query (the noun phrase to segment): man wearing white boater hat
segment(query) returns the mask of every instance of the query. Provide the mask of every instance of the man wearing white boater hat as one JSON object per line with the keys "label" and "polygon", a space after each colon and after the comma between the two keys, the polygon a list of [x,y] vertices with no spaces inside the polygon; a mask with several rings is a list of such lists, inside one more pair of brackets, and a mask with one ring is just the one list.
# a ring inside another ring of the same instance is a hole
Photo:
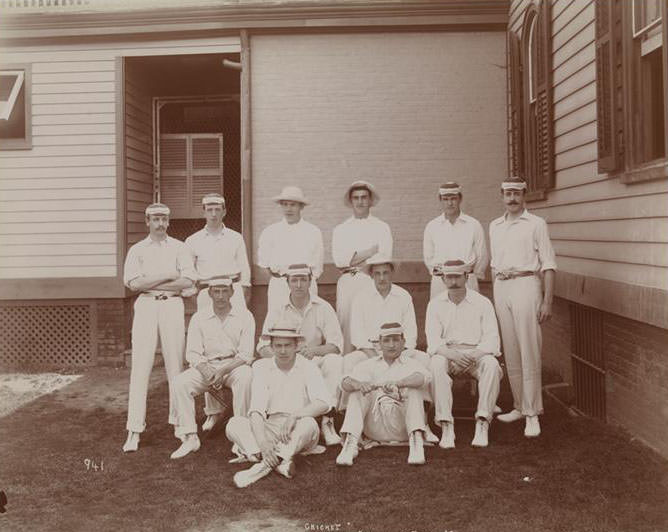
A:
{"label": "man wearing white boater hat", "polygon": [[257,361],[253,367],[250,408],[248,417],[234,416],[228,423],[226,430],[227,438],[234,443],[239,453],[252,462],[258,462],[250,468],[234,474],[234,482],[237,487],[246,487],[267,475],[273,470],[288,478],[295,476],[294,456],[298,454],[312,454],[325,451],[323,447],[318,446],[319,430],[315,418],[325,414],[334,406],[334,399],[330,395],[321,373],[315,363],[297,354],[298,347],[303,338],[290,322],[279,322],[266,333],[275,356]]}
{"label": "man wearing white boater hat", "polygon": [[540,326],[551,317],[556,261],[545,220],[528,212],[525,207],[526,181],[517,177],[510,177],[501,184],[501,194],[506,210],[505,214],[490,223],[491,267],[494,280],[494,302],[500,326],[506,365],[513,398],[513,410],[497,417],[500,421],[509,422],[525,419],[525,437],[536,437],[541,433],[538,415],[543,413],[541,381],[541,356],[542,338]]}
{"label": "man wearing white boater hat", "polygon": [[445,287],[438,274],[438,266],[449,260],[462,259],[466,262],[467,273],[467,287],[478,292],[478,279],[484,279],[485,273],[489,260],[483,228],[476,219],[462,212],[460,207],[463,196],[461,186],[455,182],[448,182],[441,185],[438,192],[442,214],[430,221],[425,228],[423,242],[423,250],[424,262],[431,275],[430,299],[444,291]]}
{"label": "man wearing white boater hat", "polygon": [[369,258],[379,252],[388,257],[392,256],[393,241],[389,225],[370,214],[370,208],[378,203],[380,198],[374,186],[365,181],[355,181],[347,189],[343,197],[344,204],[352,209],[354,215],[334,228],[332,239],[332,253],[334,262],[341,272],[337,285],[336,308],[344,337],[344,353],[352,351],[350,314],[354,297],[361,291],[373,285],[371,279],[363,270],[363,266]]}
{"label": "man wearing white boater hat", "polygon": [[[262,357],[267,358],[274,356],[267,333],[276,323],[288,320],[296,325],[305,340],[298,349],[298,354],[316,363],[323,375],[330,394],[337,402],[340,395],[339,387],[343,373],[343,361],[342,350],[343,340],[340,326],[335,311],[329,303],[322,298],[310,295],[311,272],[309,267],[303,263],[288,266],[286,274],[290,295],[287,303],[269,310],[263,326],[263,334],[256,349]],[[336,432],[332,417],[325,415],[321,421],[321,429],[326,445],[335,445],[340,443],[340,438]]]}
{"label": "man wearing white boater hat", "polygon": [[350,374],[345,376],[341,385],[343,390],[350,393],[347,410],[341,432],[345,437],[343,448],[337,457],[336,464],[351,466],[358,453],[359,442],[363,434],[370,439],[380,443],[409,442],[408,464],[419,465],[425,463],[424,448],[424,433],[426,429],[422,390],[430,381],[429,371],[419,363],[404,354],[404,332],[399,323],[386,323],[381,326],[378,335],[381,354],[357,365]]}
{"label": "man wearing white boater hat", "polygon": [[299,263],[307,264],[312,270],[312,278],[310,290],[313,295],[317,297],[317,287],[316,280],[322,275],[324,258],[323,239],[320,229],[302,218],[302,209],[310,202],[305,198],[301,188],[294,186],[287,186],[272,200],[280,205],[284,217],[281,221],[268,226],[260,233],[258,248],[258,265],[266,270],[270,277],[268,288],[268,308],[287,303],[289,292],[284,275],[289,265]]}
{"label": "man wearing white boater hat", "polygon": [[[184,243],[167,235],[170,210],[165,204],[155,203],[148,206],[145,211],[146,224],[149,229],[149,235],[129,248],[124,267],[124,284],[134,292],[141,292],[135,301],[132,329],[132,364],[130,378],[127,425],[128,436],[123,448],[124,452],[137,451],[141,434],[145,430],[146,406],[149,380],[159,336],[166,373],[169,381],[182,371],[185,336],[184,307],[180,291],[190,288],[197,278],[190,253]],[[177,420],[173,389],[169,384],[169,423],[176,426]]]}
{"label": "man wearing white boater hat", "polygon": [[186,355],[190,368],[173,378],[172,383],[176,404],[177,416],[176,436],[182,439],[182,444],[170,457],[174,459],[183,457],[190,453],[198,450],[200,446],[195,418],[195,404],[194,397],[206,391],[213,383],[218,381],[232,390],[234,416],[246,416],[249,408],[251,379],[252,375],[250,365],[253,360],[253,350],[255,330],[255,322],[251,313],[242,306],[232,306],[231,301],[234,291],[233,280],[222,278],[208,281],[208,292],[212,302],[211,306],[206,306],[197,311],[192,317],[188,328]]}
{"label": "man wearing white boater hat", "polygon": [[465,285],[469,265],[460,259],[445,262],[439,270],[447,290],[438,294],[428,303],[425,327],[428,345],[428,352],[431,356],[430,366],[431,374],[431,392],[435,408],[435,421],[443,428],[439,446],[446,449],[455,447],[454,420],[452,414],[452,377],[460,375],[472,375],[478,382],[478,399],[475,434],[471,444],[476,447],[487,447],[488,441],[489,425],[492,419],[498,395],[502,371],[496,357],[500,356],[500,342],[495,312],[490,300]]}
{"label": "man wearing white boater hat", "polygon": [[[250,299],[251,277],[246,247],[241,234],[225,226],[223,222],[226,215],[226,205],[223,196],[217,193],[209,193],[202,198],[203,213],[206,220],[205,227],[188,237],[185,242],[191,251],[200,282],[203,282],[218,276],[229,276],[235,281],[234,294],[231,301],[232,305],[241,305],[245,308]],[[197,300],[198,309],[204,305],[211,306],[211,301],[206,288],[199,292]]]}

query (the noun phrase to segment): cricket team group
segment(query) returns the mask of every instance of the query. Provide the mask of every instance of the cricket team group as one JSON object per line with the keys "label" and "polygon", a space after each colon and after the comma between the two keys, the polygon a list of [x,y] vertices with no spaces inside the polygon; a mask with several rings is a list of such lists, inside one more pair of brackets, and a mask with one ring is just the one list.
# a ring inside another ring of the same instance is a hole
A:
{"label": "cricket team group", "polygon": [[[325,446],[341,445],[335,464],[351,467],[361,451],[377,445],[408,445],[408,464],[425,464],[424,442],[446,449],[455,448],[452,384],[457,375],[476,379],[478,391],[475,432],[471,445],[486,448],[503,374],[499,361],[502,337],[505,365],[513,397],[513,410],[495,417],[501,422],[525,421],[525,437],[540,435],[539,415],[543,412],[541,388],[541,324],[550,318],[556,263],[545,220],[525,209],[526,182],[511,176],[500,184],[500,197],[506,212],[489,224],[490,254],[481,223],[461,210],[464,192],[457,182],[445,182],[436,191],[443,212],[426,225],[423,244],[424,262],[431,275],[430,300],[425,314],[426,352],[417,350],[417,322],[411,293],[392,282],[397,264],[392,258],[393,240],[390,226],[370,213],[380,200],[378,190],[368,181],[355,181],[343,191],[343,201],[353,214],[332,231],[332,256],[339,273],[335,309],[317,294],[317,281],[323,271],[324,249],[321,229],[301,217],[309,202],[299,187],[287,186],[274,198],[284,217],[261,232],[256,263],[268,274],[267,309],[259,342],[255,345],[256,320],[248,308],[251,286],[248,254],[241,234],[225,226],[226,204],[221,194],[209,193],[201,199],[206,226],[182,242],[167,235],[170,209],[162,203],[150,204],[145,212],[149,235],[130,248],[124,265],[124,283],[139,294],[134,304],[131,369],[125,452],[137,451],[145,424],[149,380],[159,339],[169,384],[169,422],[181,444],[170,457],[178,460],[200,448],[194,398],[204,393],[205,432],[222,422],[226,405],[219,403],[221,387],[232,389],[232,415],[224,429],[236,461],[252,464],[234,475],[235,486],[245,487],[274,471],[288,478],[295,476],[294,456],[324,452]],[[493,280],[494,303],[478,292],[478,279],[483,279],[489,264]],[[183,298],[196,295],[198,304],[186,334]],[[431,431],[426,413],[433,411],[440,438]],[[338,434],[333,420],[336,411],[344,417]]]}

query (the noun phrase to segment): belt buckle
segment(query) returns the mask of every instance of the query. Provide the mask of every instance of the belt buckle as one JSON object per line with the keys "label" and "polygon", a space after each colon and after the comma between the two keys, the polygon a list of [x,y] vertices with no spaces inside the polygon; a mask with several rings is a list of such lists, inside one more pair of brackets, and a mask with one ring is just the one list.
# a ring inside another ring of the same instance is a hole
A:
{"label": "belt buckle", "polygon": [[154,295],[154,299],[159,301],[163,301],[168,299],[168,296],[164,295],[165,294]]}
{"label": "belt buckle", "polygon": [[512,273],[508,272],[500,272],[497,274],[497,278],[500,280],[508,280],[513,278],[513,277]]}

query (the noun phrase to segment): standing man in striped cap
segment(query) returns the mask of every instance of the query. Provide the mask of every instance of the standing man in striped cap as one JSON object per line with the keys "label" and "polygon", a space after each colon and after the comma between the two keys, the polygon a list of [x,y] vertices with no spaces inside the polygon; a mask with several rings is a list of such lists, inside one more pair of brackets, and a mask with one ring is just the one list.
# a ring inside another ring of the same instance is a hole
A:
{"label": "standing man in striped cap", "polygon": [[460,207],[463,196],[461,186],[455,182],[446,182],[439,187],[439,199],[443,213],[429,222],[425,228],[423,243],[423,254],[425,264],[431,275],[430,299],[445,290],[445,285],[439,276],[438,271],[439,266],[449,260],[462,259],[466,262],[467,287],[478,292],[478,279],[484,279],[485,273],[489,260],[483,228],[478,220],[462,212]]}
{"label": "standing man in striped cap", "polygon": [[492,259],[491,264],[494,281],[494,301],[500,327],[507,370],[513,396],[513,410],[497,417],[500,421],[509,422],[525,419],[525,437],[536,437],[541,433],[538,415],[543,412],[541,380],[541,356],[542,338],[540,325],[551,317],[556,260],[545,220],[528,212],[525,207],[526,181],[517,177],[511,177],[501,184],[501,193],[506,211],[504,215],[492,221],[489,228]]}
{"label": "standing man in striped cap", "polygon": [[155,203],[148,206],[145,211],[146,224],[150,234],[129,249],[124,266],[124,283],[131,291],[140,293],[135,302],[132,329],[132,363],[130,379],[127,426],[128,436],[123,448],[124,452],[137,451],[141,434],[145,430],[146,406],[149,380],[159,336],[165,368],[169,381],[169,424],[177,425],[177,418],[171,380],[182,371],[185,335],[184,310],[181,291],[191,287],[197,278],[190,253],[184,243],[167,235],[170,210],[165,204]]}
{"label": "standing man in striped cap", "polygon": [[[202,199],[203,212],[206,220],[205,227],[188,237],[185,242],[192,254],[195,267],[200,281],[205,281],[220,276],[231,276],[235,282],[234,287],[234,294],[231,301],[232,305],[240,305],[245,309],[250,300],[251,280],[250,270],[245,243],[241,234],[225,226],[223,222],[227,212],[224,197],[216,192],[205,195]],[[198,309],[211,305],[211,299],[206,288],[199,292],[197,300]]]}
{"label": "standing man in striped cap", "polygon": [[270,276],[267,295],[267,304],[269,309],[287,303],[290,291],[284,276],[290,264],[301,263],[307,264],[311,268],[312,276],[310,290],[312,295],[317,296],[317,280],[323,272],[324,250],[322,234],[319,228],[303,219],[302,214],[303,209],[309,202],[299,187],[287,186],[272,200],[280,205],[283,215],[282,220],[267,227],[260,233],[258,248],[258,266],[264,268]]}
{"label": "standing man in striped cap", "polygon": [[347,189],[343,197],[344,204],[352,209],[354,215],[334,228],[332,239],[332,253],[335,264],[342,274],[338,279],[336,305],[337,313],[344,337],[344,353],[348,353],[352,350],[351,335],[351,309],[354,297],[364,289],[374,287],[371,278],[362,269],[369,258],[379,252],[388,257],[392,257],[393,241],[389,225],[370,214],[370,208],[378,204],[380,197],[371,183],[364,181],[355,181]]}

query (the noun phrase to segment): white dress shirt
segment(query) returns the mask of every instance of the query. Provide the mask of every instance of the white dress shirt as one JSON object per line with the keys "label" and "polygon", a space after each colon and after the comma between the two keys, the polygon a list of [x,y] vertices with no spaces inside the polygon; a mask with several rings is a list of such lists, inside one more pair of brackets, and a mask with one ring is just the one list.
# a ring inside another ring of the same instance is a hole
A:
{"label": "white dress shirt", "polygon": [[284,273],[291,264],[306,264],[311,267],[314,280],[323,273],[324,249],[322,234],[319,228],[303,219],[294,224],[290,224],[284,219],[265,228],[259,237],[258,252],[258,265],[265,268],[269,268],[280,273]]}
{"label": "white dress shirt", "polygon": [[348,219],[334,228],[332,240],[332,254],[335,265],[340,268],[348,267],[355,253],[377,244],[379,248],[378,252],[391,258],[393,245],[391,230],[388,224],[369,214],[367,218],[360,219],[353,217]]}
{"label": "white dress shirt", "polygon": [[255,321],[253,315],[244,308],[233,307],[222,321],[211,308],[198,311],[191,318],[188,329],[186,351],[186,360],[193,366],[205,361],[213,361],[238,356],[249,363],[253,360],[253,349],[255,334]]}
{"label": "white dress shirt", "polygon": [[378,384],[389,381],[397,381],[416,373],[420,374],[425,378],[423,386],[429,383],[431,379],[431,375],[428,369],[418,362],[403,353],[391,364],[388,364],[381,354],[377,356],[364,361],[354,366],[350,374],[345,376],[344,379],[349,376],[358,381]]}
{"label": "white dress shirt", "polygon": [[495,272],[528,271],[538,272],[550,269],[556,271],[556,263],[555,254],[549,236],[547,225],[544,219],[530,213],[525,209],[517,219],[511,221],[507,217],[507,213],[491,222],[489,228],[492,259],[490,264]]}
{"label": "white dress shirt", "polygon": [[276,364],[275,358],[269,358],[256,361],[253,367],[253,378],[251,388],[251,402],[249,412],[249,417],[252,412],[257,412],[266,417],[277,413],[293,414],[316,400],[320,400],[330,408],[334,407],[334,399],[330,396],[321,372],[315,363],[297,354],[293,367],[287,371],[281,370]]}
{"label": "white dress shirt", "polygon": [[385,323],[400,323],[404,329],[404,333],[407,349],[415,349],[417,340],[417,326],[415,312],[412,298],[406,290],[392,283],[389,293],[384,299],[374,285],[359,293],[354,299],[351,312],[351,342],[357,349],[374,347],[370,340],[377,339],[380,326]]}
{"label": "white dress shirt", "polygon": [[[343,349],[343,337],[336,313],[330,304],[322,298],[316,296],[311,298],[306,307],[302,310],[297,309],[289,300],[287,304],[269,310],[263,325],[262,334],[266,335],[271,327],[280,322],[296,323],[300,332],[304,336],[307,346],[314,347],[326,344],[335,345],[341,354]],[[269,340],[265,339],[261,336],[257,347],[257,351],[270,344]]]}
{"label": "white dress shirt", "polygon": [[221,232],[213,233],[206,227],[186,238],[185,243],[191,251],[196,269],[200,279],[208,279],[218,275],[240,272],[241,276],[240,283],[244,286],[250,286],[250,270],[245,243],[241,234],[223,225]]}
{"label": "white dress shirt", "polygon": [[193,281],[197,281],[197,274],[194,268],[191,255],[184,243],[169,236],[160,241],[153,240],[149,235],[146,238],[136,243],[130,248],[126,257],[124,268],[124,283],[128,288],[131,281],[143,276],[163,275],[167,277],[178,275],[189,279]]}
{"label": "white dress shirt", "polygon": [[489,299],[473,290],[467,289],[465,297],[458,305],[449,299],[447,291],[438,295],[430,301],[427,307],[425,329],[428,347],[428,354],[433,355],[440,346],[445,345],[463,344],[495,356],[500,355],[500,341],[496,316],[493,305]]}
{"label": "white dress shirt", "polygon": [[423,242],[423,255],[425,264],[431,274],[434,267],[447,261],[460,259],[473,266],[473,273],[480,279],[484,279],[485,273],[489,260],[484,234],[481,224],[474,218],[461,212],[453,224],[443,214],[430,221],[425,228]]}

